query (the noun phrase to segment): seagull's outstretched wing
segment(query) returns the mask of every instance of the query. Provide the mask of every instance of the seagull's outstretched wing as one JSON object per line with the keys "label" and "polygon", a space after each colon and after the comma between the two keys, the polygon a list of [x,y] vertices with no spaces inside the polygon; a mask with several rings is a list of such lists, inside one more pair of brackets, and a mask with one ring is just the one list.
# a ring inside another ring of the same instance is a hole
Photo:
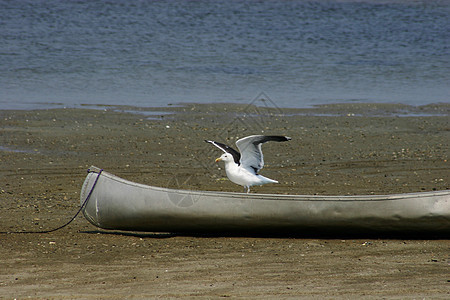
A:
{"label": "seagull's outstretched wing", "polygon": [[288,141],[292,139],[290,137],[280,136],[271,136],[257,135],[253,135],[237,140],[236,144],[241,154],[240,162],[242,166],[249,169],[253,169],[255,173],[259,172],[263,168],[264,164],[263,155],[261,148],[262,143],[270,141],[275,141],[279,142]]}
{"label": "seagull's outstretched wing", "polygon": [[210,140],[205,140],[205,142],[210,143],[223,151],[223,152],[228,153],[229,153],[233,156],[235,163],[239,165],[241,156],[239,152],[232,148],[224,144]]}

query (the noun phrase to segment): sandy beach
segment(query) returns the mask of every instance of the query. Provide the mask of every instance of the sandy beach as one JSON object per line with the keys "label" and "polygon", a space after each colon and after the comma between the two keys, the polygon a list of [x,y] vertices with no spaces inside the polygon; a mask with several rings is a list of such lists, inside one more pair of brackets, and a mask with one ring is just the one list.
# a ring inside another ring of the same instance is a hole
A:
{"label": "sandy beach", "polygon": [[285,109],[232,104],[190,105],[148,109],[122,106],[26,111],[0,110],[0,233],[0,298],[86,299],[111,298],[246,298],[250,299],[311,298],[329,299],[354,298],[448,299],[450,295],[450,241],[441,237],[418,238],[352,237],[345,234],[331,237],[215,236],[183,236],[165,233],[143,233],[106,231],[94,227],[81,216],[65,228],[47,234],[5,234],[12,231],[37,231],[55,228],[70,220],[79,208],[79,193],[88,168],[94,165],[124,178],[141,183],[174,188],[242,192],[243,188],[227,181],[223,165],[213,162],[222,153],[203,140],[212,139],[234,146],[236,139],[253,134],[287,135],[293,138],[289,143],[268,143],[263,146],[265,166],[261,174],[281,182],[252,188],[253,193],[343,195],[405,193],[450,189],[450,104],[439,104],[416,107],[397,104],[336,104],[303,109]]}

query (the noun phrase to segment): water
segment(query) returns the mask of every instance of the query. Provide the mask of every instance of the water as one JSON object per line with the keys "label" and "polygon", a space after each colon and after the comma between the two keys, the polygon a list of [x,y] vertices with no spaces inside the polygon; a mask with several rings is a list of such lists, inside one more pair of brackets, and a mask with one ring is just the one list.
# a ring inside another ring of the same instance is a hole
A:
{"label": "water", "polygon": [[126,104],[144,107],[163,106],[173,103],[195,102],[206,103],[225,102],[248,103],[263,91],[278,107],[305,107],[316,104],[343,102],[376,102],[418,105],[450,101],[449,81],[450,1],[427,0],[423,1],[159,1],[52,1],[45,0],[13,1],[0,0],[0,109],[16,108],[77,107],[83,104]]}

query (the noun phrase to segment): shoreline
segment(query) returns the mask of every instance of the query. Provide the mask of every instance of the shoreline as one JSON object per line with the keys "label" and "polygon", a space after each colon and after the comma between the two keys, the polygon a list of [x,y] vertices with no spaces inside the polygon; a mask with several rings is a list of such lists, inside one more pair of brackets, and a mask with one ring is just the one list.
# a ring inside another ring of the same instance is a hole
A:
{"label": "shoreline", "polygon": [[[412,116],[410,117],[430,116],[446,116],[450,114],[450,103],[442,102],[431,103],[420,105],[412,105],[401,103],[363,102],[343,102],[327,103],[310,105],[303,107],[279,107],[272,101],[268,102],[262,99],[257,101],[256,99],[248,103],[221,102],[215,103],[202,103],[190,102],[170,103],[165,106],[145,106],[123,105],[93,104],[79,104],[71,106],[67,106],[62,103],[38,103],[44,107],[8,108],[0,108],[0,111],[36,111],[66,109],[81,109],[110,110],[118,112],[141,113],[146,113],[166,111],[171,112],[177,112],[186,107],[199,106],[224,106],[244,108],[253,106],[266,108],[281,112],[289,112],[293,113],[317,116],[327,116],[334,113],[339,117],[345,111],[356,111],[358,116],[370,116],[370,112],[376,114],[371,116]],[[354,112],[349,113],[354,114]]]}

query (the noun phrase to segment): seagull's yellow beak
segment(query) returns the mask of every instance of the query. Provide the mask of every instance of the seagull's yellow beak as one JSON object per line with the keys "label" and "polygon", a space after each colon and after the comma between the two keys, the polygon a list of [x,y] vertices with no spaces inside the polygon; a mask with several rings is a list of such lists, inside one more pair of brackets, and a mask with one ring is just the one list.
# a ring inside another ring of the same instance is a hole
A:
{"label": "seagull's yellow beak", "polygon": [[216,159],[215,162],[217,162],[221,161],[221,158],[220,157]]}

